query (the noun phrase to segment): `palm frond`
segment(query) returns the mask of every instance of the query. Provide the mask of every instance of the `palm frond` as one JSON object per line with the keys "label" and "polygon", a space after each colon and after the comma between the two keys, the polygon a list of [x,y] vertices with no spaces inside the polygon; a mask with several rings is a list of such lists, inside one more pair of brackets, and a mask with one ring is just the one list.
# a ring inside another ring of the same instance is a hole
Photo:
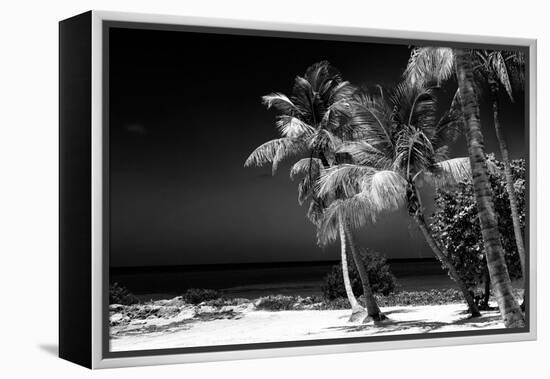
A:
{"label": "palm frond", "polygon": [[277,109],[280,113],[291,115],[295,113],[299,113],[299,111],[295,104],[285,95],[281,93],[271,93],[273,94],[266,95],[262,97],[262,101],[265,106],[269,109],[273,107],[273,108]]}
{"label": "palm frond", "polygon": [[354,132],[356,138],[363,140],[381,150],[392,149],[392,123],[391,116],[392,112],[388,108],[385,101],[371,97],[365,94],[358,95],[355,101],[351,103],[352,113],[349,121],[350,127]]}
{"label": "palm frond", "polygon": [[276,139],[266,142],[255,149],[249,156],[246,160],[244,164],[245,167],[258,166],[262,166],[273,161],[274,158],[280,145],[289,141],[289,139],[285,137],[285,138]]}
{"label": "palm frond", "polygon": [[368,177],[374,173],[374,169],[372,167],[350,164],[341,164],[321,171],[321,174],[318,180],[317,193],[319,197],[325,197],[338,191],[341,191],[346,197],[350,197],[360,192],[366,181],[368,181]]}
{"label": "palm frond", "polygon": [[414,86],[407,82],[401,82],[392,89],[390,96],[390,102],[392,106],[392,113],[391,117],[392,121],[396,124],[403,124],[407,125],[409,124],[408,120],[410,115],[410,111],[413,103],[416,96],[416,90],[413,94]]}
{"label": "palm frond", "polygon": [[[446,144],[454,142],[464,128],[464,119],[461,106],[459,90],[457,88],[450,107],[439,120],[437,124],[435,133],[431,139],[432,140],[432,144],[438,148]],[[436,159],[438,162],[440,159]]]}
{"label": "palm frond", "polygon": [[330,104],[338,102],[342,100],[349,101],[357,90],[357,88],[347,81],[343,81],[338,83],[333,87],[331,89],[328,93],[329,95],[327,101]]}
{"label": "palm frond", "polygon": [[272,162],[272,175],[275,175],[279,164],[284,160],[291,157],[302,154],[307,150],[307,148],[302,139],[290,139],[291,143],[282,143],[278,148]]}
{"label": "palm frond", "polygon": [[311,180],[309,175],[305,175],[299,183],[298,186],[298,204],[303,205],[306,200],[311,196],[312,196],[314,192],[315,183],[313,178],[311,178]]}
{"label": "palm frond", "polygon": [[409,124],[413,125],[417,128],[422,130],[424,134],[428,135],[430,138],[435,132],[436,122],[437,104],[436,100],[431,89],[426,89],[418,94],[410,111],[409,120]]}
{"label": "palm frond", "polygon": [[430,140],[424,133],[424,132],[413,127],[404,125],[398,134],[396,143],[395,156],[393,163],[393,169],[403,173],[407,179],[413,176],[418,172],[430,166],[433,162],[434,150]]}
{"label": "palm frond", "polygon": [[337,200],[332,202],[329,207],[323,210],[318,221],[317,228],[317,241],[320,246],[325,246],[331,242],[333,242],[337,240],[339,236],[339,226],[342,219],[341,210],[340,206],[343,200]]}
{"label": "palm frond", "polygon": [[285,137],[266,142],[254,150],[247,159],[244,165],[245,167],[256,166],[262,166],[268,163],[272,163],[273,167],[273,174],[275,173],[278,165],[282,160],[290,156],[304,152],[306,147],[302,140]]}
{"label": "palm frond", "polygon": [[444,81],[448,80],[454,73],[454,56],[452,48],[434,47],[418,47],[413,49],[406,68],[403,75],[406,81],[410,83],[414,86],[439,85]]}
{"label": "palm frond", "polygon": [[429,171],[430,176],[435,186],[442,189],[451,187],[461,182],[471,180],[471,168],[469,158],[461,157],[463,158],[454,158],[442,161],[435,164],[433,166]]}
{"label": "palm frond", "polygon": [[491,66],[493,72],[505,89],[511,101],[514,101],[512,92],[512,88],[505,59],[501,51],[493,51],[489,56],[489,63]]}
{"label": "palm frond", "polygon": [[376,212],[369,198],[369,194],[362,192],[347,199],[339,199],[332,202],[328,208],[324,210],[318,230],[318,239],[321,245],[325,245],[338,239],[338,226],[340,222],[345,222],[354,229],[358,229],[376,220]]}
{"label": "palm frond", "polygon": [[320,170],[322,166],[321,160],[317,158],[304,158],[301,159],[293,165],[290,171],[290,177],[293,181],[297,177],[301,175],[309,175],[310,171],[314,177],[318,177]]}
{"label": "palm frond", "polygon": [[321,121],[321,128],[331,130],[341,129],[345,129],[347,125],[347,120],[351,115],[351,107],[347,99],[343,99],[331,104],[326,110]]}
{"label": "palm frond", "polygon": [[436,125],[437,103],[435,93],[435,88],[430,87],[428,88],[418,85],[414,86],[407,82],[401,82],[395,87],[391,97],[391,101],[394,106],[394,111],[392,115],[393,121],[397,123],[412,126],[419,129],[423,129],[425,134],[431,135]]}
{"label": "palm frond", "polygon": [[[458,158],[454,158],[438,162],[431,167],[426,173],[437,188],[446,189],[452,188],[462,182],[468,182],[472,180],[471,164],[469,158],[465,157]],[[489,174],[499,174],[500,171],[496,164],[490,159],[486,159],[486,163]]]}
{"label": "palm frond", "polygon": [[370,195],[369,199],[372,205],[372,208],[378,212],[389,211],[397,209],[406,202],[406,194],[407,182],[401,175],[394,171],[386,170],[378,171],[375,174],[371,176],[370,185]]}
{"label": "palm frond", "polygon": [[337,151],[337,153],[344,154],[348,154],[353,162],[356,164],[379,168],[387,168],[391,166],[391,159],[385,155],[382,151],[363,140],[356,141],[347,141],[343,143]]}
{"label": "palm frond", "polygon": [[323,214],[324,208],[322,201],[319,199],[314,197],[310,202],[306,215],[307,217],[312,223],[318,227],[322,221]]}
{"label": "palm frond", "polygon": [[513,88],[517,90],[524,90],[525,80],[525,68],[526,60],[525,53],[521,51],[511,51],[503,53],[505,57],[506,64],[511,82]]}
{"label": "palm frond", "polygon": [[314,133],[314,128],[297,118],[289,115],[278,116],[276,123],[277,128],[284,137],[294,138],[298,138],[304,135],[308,136]]}
{"label": "palm frond", "polygon": [[[291,100],[296,106],[299,111],[301,116],[308,122],[313,123],[314,121],[312,115],[314,115],[316,111],[316,103],[315,98],[316,96],[313,88],[308,80],[300,76],[296,76],[292,92]],[[314,124],[311,125],[315,126]]]}
{"label": "palm frond", "polygon": [[309,67],[304,74],[304,78],[308,81],[315,92],[320,92],[323,86],[326,82],[330,80],[334,81],[338,83],[342,80],[341,76],[338,70],[334,67],[326,60],[315,63]]}
{"label": "palm frond", "polygon": [[326,153],[333,153],[339,148],[342,143],[341,139],[334,134],[330,131],[325,129],[318,129],[308,140],[308,144],[309,148],[313,151],[320,151]]}
{"label": "palm frond", "polygon": [[[326,104],[330,104],[332,102],[331,99],[334,94],[335,89],[341,84],[338,80],[332,79],[327,79],[323,84],[320,89],[318,93],[317,93],[320,100]],[[341,82],[344,83],[346,82]]]}

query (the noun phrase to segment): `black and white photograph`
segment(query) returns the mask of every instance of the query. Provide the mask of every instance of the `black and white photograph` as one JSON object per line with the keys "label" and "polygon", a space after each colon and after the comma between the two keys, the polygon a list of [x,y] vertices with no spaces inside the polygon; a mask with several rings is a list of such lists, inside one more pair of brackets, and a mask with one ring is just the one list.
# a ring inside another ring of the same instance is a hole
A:
{"label": "black and white photograph", "polygon": [[184,30],[112,24],[106,32],[108,72],[105,93],[109,213],[106,220],[108,300],[105,322],[109,352],[127,354],[175,349],[184,353],[203,348],[219,350],[359,342],[523,332],[529,329],[529,183],[528,54],[527,48],[403,40],[189,28]]}
{"label": "black and white photograph", "polygon": [[550,346],[549,310],[548,237],[550,148],[549,99],[550,26],[542,1],[464,0],[447,5],[440,1],[214,0],[61,0],[2,2],[1,163],[2,341],[2,378],[105,379],[212,379],[343,379],[363,377],[382,379],[543,378]]}

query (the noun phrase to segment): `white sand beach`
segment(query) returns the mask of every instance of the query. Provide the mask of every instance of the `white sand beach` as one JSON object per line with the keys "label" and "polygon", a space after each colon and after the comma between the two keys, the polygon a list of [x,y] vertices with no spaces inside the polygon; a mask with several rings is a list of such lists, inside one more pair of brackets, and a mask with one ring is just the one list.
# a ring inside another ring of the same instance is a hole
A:
{"label": "white sand beach", "polygon": [[189,347],[271,342],[393,335],[497,329],[504,327],[497,310],[483,312],[480,318],[469,318],[464,304],[448,304],[446,305],[414,306],[399,306],[382,308],[389,320],[379,323],[353,323],[348,321],[350,310],[308,310],[272,311],[254,310],[252,306],[242,307],[236,311],[211,312],[194,309],[183,310],[173,317],[163,318],[148,318],[144,320],[133,320],[128,324],[111,327],[111,351],[122,351]]}

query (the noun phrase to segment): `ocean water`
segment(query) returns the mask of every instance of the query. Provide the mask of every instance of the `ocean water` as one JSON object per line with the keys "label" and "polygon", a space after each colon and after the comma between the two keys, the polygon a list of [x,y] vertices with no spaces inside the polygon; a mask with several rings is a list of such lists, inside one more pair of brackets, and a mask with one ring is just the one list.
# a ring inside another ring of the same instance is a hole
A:
{"label": "ocean water", "polygon": [[[120,268],[111,268],[110,283],[116,282],[125,286],[142,300],[157,299],[178,296],[190,288],[208,288],[220,290],[227,297],[236,297],[253,298],[274,294],[309,296],[322,295],[321,286],[323,279],[338,262],[299,262],[295,263],[247,264],[162,267]],[[402,290],[422,290],[448,288],[453,287],[453,283],[442,269],[439,263],[433,260],[400,261],[389,261],[389,265]]]}

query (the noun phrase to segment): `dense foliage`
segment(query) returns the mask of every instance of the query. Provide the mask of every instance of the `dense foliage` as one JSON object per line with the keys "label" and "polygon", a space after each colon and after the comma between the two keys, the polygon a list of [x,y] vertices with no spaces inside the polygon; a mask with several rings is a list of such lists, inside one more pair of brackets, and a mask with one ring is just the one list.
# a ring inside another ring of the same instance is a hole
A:
{"label": "dense foliage", "polygon": [[130,305],[138,303],[139,301],[127,288],[115,282],[115,283],[111,284],[109,288],[109,303],[112,304]]}
{"label": "dense foliage", "polygon": [[215,290],[211,289],[205,289],[191,288],[186,291],[182,296],[183,300],[187,303],[194,304],[199,304],[203,302],[216,299],[221,296],[219,292]]}
{"label": "dense foliage", "polygon": [[272,311],[293,310],[296,304],[300,300],[293,296],[273,295],[259,298],[255,304],[256,309],[263,310]]}
{"label": "dense foliage", "polygon": [[[374,293],[379,293],[386,295],[394,291],[397,285],[395,277],[391,272],[385,256],[377,252],[361,250],[361,258],[367,270],[371,286]],[[328,300],[333,300],[339,298],[344,298],[346,297],[341,264],[334,265],[330,273],[326,275],[323,281],[322,288],[324,298]],[[363,294],[362,284],[355,264],[353,259],[348,259],[348,267],[350,276],[350,280],[354,294],[358,296]]]}
{"label": "dense foliage", "polygon": [[[473,191],[472,182],[460,182],[453,190],[439,190],[436,195],[436,211],[432,217],[431,226],[433,231],[439,236],[451,259],[464,280],[472,289],[478,286],[485,279],[487,268],[479,222]],[[492,174],[490,179],[493,191],[493,199],[506,261],[511,279],[521,278],[521,267],[515,240],[511,215],[502,162],[497,161],[493,156],[489,156],[489,161],[493,163],[496,168]],[[525,160],[513,160],[511,164],[515,190],[518,198],[520,219],[522,230],[525,226]]]}

